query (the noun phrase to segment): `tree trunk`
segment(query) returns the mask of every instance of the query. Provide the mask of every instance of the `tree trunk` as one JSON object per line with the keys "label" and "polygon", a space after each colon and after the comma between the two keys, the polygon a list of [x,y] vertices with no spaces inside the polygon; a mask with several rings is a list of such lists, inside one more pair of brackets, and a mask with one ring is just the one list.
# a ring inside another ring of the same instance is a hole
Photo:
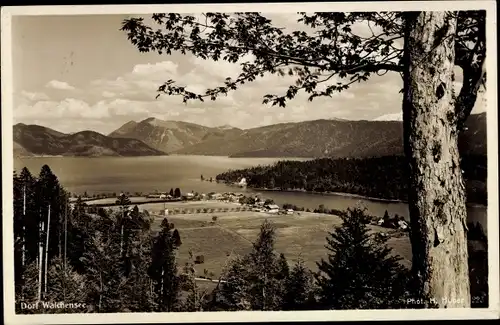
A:
{"label": "tree trunk", "polygon": [[45,254],[45,258],[44,277],[44,292],[46,295],[47,291],[47,287],[48,269],[48,262],[49,257],[48,255],[49,247],[49,243],[50,223],[50,217],[51,207],[49,203],[48,208],[47,226],[46,229],[46,237]]}
{"label": "tree trunk", "polygon": [[39,232],[38,244],[39,248],[38,257],[38,275],[38,301],[42,300],[41,299],[42,287],[43,257],[43,242],[42,235],[44,230],[44,226],[43,221],[40,221]]}
{"label": "tree trunk", "polygon": [[23,269],[24,269],[26,256],[25,254],[26,250],[26,203],[26,185],[24,185],[23,198],[23,212],[22,231],[22,260],[21,264]]}
{"label": "tree trunk", "polygon": [[68,200],[66,200],[65,203],[65,211],[64,230],[64,269],[66,272],[67,248],[67,228],[68,210]]}
{"label": "tree trunk", "polygon": [[457,121],[453,101],[454,36],[456,29],[456,21],[451,12],[420,12],[408,14],[405,38],[405,56],[403,116],[404,124],[404,146],[409,165],[409,203],[413,260],[413,267],[419,293],[442,308],[455,308],[470,307],[470,296],[468,270],[468,258],[466,234],[466,205],[464,181],[462,175],[458,145]]}

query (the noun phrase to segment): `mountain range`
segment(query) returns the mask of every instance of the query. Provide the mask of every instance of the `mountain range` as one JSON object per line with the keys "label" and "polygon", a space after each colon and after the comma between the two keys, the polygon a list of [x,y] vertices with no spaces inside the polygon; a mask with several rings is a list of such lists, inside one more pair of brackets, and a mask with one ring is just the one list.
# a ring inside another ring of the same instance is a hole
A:
{"label": "mountain range", "polygon": [[[85,131],[67,135],[41,126],[18,124],[14,127],[15,152],[31,154],[55,154],[88,156],[109,155],[132,156],[171,154],[194,155],[210,155],[240,157],[371,157],[403,154],[403,127],[401,121],[355,121],[335,119],[331,120],[318,120],[278,124],[248,129],[240,129],[226,125],[219,127],[208,127],[192,123],[177,121],[165,121],[154,118],[149,118],[139,122],[130,121],[106,136],[92,131]],[[466,128],[461,134],[459,140],[460,151],[464,154],[486,154],[486,113],[470,115],[466,123]]]}
{"label": "mountain range", "polygon": [[93,131],[83,131],[71,134],[62,133],[49,128],[37,125],[28,125],[20,123],[13,126],[14,150],[14,156],[32,156],[37,155],[60,156],[84,156],[88,157],[99,156],[129,156],[164,155],[165,153],[159,150],[152,148],[140,140],[134,139],[109,137]]}

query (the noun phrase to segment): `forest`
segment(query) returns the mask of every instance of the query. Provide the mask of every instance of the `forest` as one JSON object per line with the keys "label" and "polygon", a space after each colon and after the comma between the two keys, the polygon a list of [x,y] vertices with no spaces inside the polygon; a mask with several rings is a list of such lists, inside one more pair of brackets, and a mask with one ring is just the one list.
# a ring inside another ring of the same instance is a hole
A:
{"label": "forest", "polygon": [[[182,244],[182,234],[165,218],[142,212],[123,194],[117,198],[117,209],[91,211],[80,198],[74,203],[69,202],[70,196],[48,166],[44,165],[37,177],[25,168],[18,173],[14,172],[14,256],[16,313],[83,313],[270,310],[352,309],[369,308],[419,308],[410,302],[414,297],[410,272],[399,263],[400,257],[393,253],[383,238],[378,238],[369,231],[368,218],[359,208],[340,213],[343,223],[341,227],[333,228],[325,240],[329,258],[317,262],[318,270],[308,270],[300,258],[294,264],[274,248],[276,233],[272,223],[265,220],[249,254],[229,258],[215,288],[210,291],[199,286],[193,256],[183,265],[178,264],[178,250]],[[487,306],[487,261],[484,253],[470,256],[471,291],[477,297],[482,297],[473,303],[474,308]],[[161,227],[152,227],[155,222]]]}
{"label": "forest", "polygon": [[[299,190],[324,193],[329,192],[337,192],[353,194],[376,198],[385,199],[407,201],[408,193],[408,174],[405,156],[384,156],[371,158],[322,158],[306,161],[300,161],[286,160],[277,162],[273,165],[252,167],[247,169],[227,171],[216,176],[216,181],[233,183],[244,177],[249,187],[255,188],[281,190]],[[467,197],[469,202],[487,205],[486,181],[487,173],[487,157],[483,155],[469,155],[462,157],[461,166],[467,185]]]}

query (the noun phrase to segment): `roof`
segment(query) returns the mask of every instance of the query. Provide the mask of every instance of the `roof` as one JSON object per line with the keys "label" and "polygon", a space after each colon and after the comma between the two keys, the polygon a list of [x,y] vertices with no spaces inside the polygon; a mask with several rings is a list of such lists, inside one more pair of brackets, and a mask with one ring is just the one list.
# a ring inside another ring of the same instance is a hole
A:
{"label": "roof", "polygon": [[279,209],[279,206],[277,205],[271,204],[273,205],[268,205],[266,206],[270,209]]}

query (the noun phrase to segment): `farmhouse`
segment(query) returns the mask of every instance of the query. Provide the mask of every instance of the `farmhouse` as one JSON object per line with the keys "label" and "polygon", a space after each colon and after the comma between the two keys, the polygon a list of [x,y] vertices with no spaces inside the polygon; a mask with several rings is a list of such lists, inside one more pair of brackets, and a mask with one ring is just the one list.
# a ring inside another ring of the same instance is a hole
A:
{"label": "farmhouse", "polygon": [[279,211],[279,206],[274,204],[270,204],[265,206],[266,212],[271,213],[278,213]]}

